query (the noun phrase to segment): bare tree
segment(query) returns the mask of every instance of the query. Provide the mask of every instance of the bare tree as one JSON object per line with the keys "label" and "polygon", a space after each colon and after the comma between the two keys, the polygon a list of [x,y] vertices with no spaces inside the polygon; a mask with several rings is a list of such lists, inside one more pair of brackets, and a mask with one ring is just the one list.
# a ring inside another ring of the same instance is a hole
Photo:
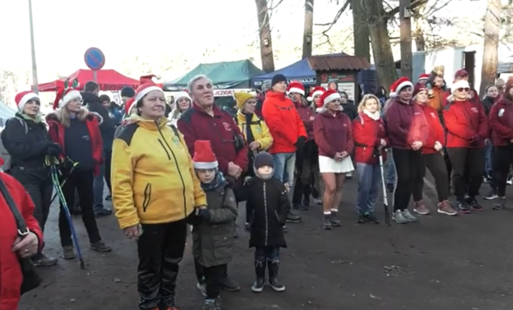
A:
{"label": "bare tree", "polygon": [[366,14],[363,2],[366,0],[352,0],[351,4],[353,19],[353,28],[354,46],[354,50],[355,56],[364,57],[370,62],[370,50],[369,29],[365,20]]}
{"label": "bare tree", "polygon": [[400,35],[401,63],[401,71],[402,75],[407,77],[411,80],[413,75],[412,60],[412,42],[411,19],[411,0],[400,0]]}
{"label": "bare tree", "polygon": [[314,4],[314,0],[305,0],[305,14],[304,27],[303,38],[302,59],[303,59],[312,55],[313,28],[313,16]]}
{"label": "bare tree", "polygon": [[275,71],[273,50],[270,23],[269,7],[268,6],[267,0],[255,0],[256,4],[259,29],[260,48],[262,64],[262,69],[266,72],[271,72]]}
{"label": "bare tree", "polygon": [[485,15],[484,40],[484,47],[481,77],[480,93],[484,94],[487,85],[493,84],[497,76],[498,56],[498,50],[501,19],[501,0],[488,0],[487,5],[487,10]]}

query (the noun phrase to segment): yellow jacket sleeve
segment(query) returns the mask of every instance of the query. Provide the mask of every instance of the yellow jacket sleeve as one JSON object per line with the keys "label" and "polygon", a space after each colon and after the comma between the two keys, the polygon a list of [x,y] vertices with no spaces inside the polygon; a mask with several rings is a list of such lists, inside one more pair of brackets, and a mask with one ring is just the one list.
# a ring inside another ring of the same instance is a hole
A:
{"label": "yellow jacket sleeve", "polygon": [[194,168],[193,162],[189,152],[188,151],[187,146],[184,141],[184,138],[182,134],[180,134],[180,140],[187,153],[189,165],[189,171],[191,174],[193,182],[194,191],[195,203],[195,207],[199,207],[206,206],[207,202],[206,195],[201,186],[201,184],[197,176],[196,172]]}
{"label": "yellow jacket sleeve", "polygon": [[134,204],[133,195],[133,163],[130,148],[123,139],[114,139],[113,145],[111,171],[112,189],[112,203],[115,210],[115,214],[118,219],[120,228],[123,229],[139,224],[139,219],[138,212]]}
{"label": "yellow jacket sleeve", "polygon": [[268,127],[264,121],[263,120],[260,124],[262,133],[260,138],[256,140],[261,146],[262,151],[263,150],[266,150],[271,147],[271,146],[273,142],[273,138],[270,132]]}

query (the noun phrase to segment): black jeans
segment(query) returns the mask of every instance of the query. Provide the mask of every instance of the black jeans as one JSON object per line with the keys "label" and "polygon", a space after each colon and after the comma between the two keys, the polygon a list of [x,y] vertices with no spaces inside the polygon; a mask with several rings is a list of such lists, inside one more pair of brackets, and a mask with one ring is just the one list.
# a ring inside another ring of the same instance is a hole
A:
{"label": "black jeans", "polygon": [[139,310],[147,310],[159,307],[163,309],[175,306],[175,291],[179,268],[179,264],[182,259],[186,242],[187,230],[187,222],[185,219],[180,221],[162,224],[142,224],[143,233],[138,240],[138,256],[139,260],[138,271],[138,290],[140,297]]}
{"label": "black jeans", "polygon": [[112,193],[111,182],[111,171],[112,155],[112,151],[110,151],[104,150],[104,163],[105,167],[104,178],[107,186],[109,190],[109,193]]}
{"label": "black jeans", "polygon": [[397,178],[397,182],[396,189],[394,193],[394,211],[407,209],[409,204],[410,198],[412,195],[414,188],[418,187],[422,188],[425,171],[424,157],[422,155],[421,151],[393,148],[392,154],[395,163]]}
{"label": "black jeans", "polygon": [[452,165],[452,178],[454,194],[458,200],[463,200],[466,194],[472,198],[475,198],[478,194],[481,185],[483,180],[485,155],[485,151],[484,148],[447,148]]}
{"label": "black jeans", "polygon": [[222,282],[225,277],[227,267],[226,264],[208,267],[203,267],[204,276],[205,276],[206,291],[207,295],[207,299],[215,299],[219,297],[222,287]]}
{"label": "black jeans", "polygon": [[301,199],[310,197],[312,190],[311,183],[311,179],[312,171],[315,170],[313,166],[318,155],[317,149],[314,140],[310,140],[306,142],[301,154],[296,153],[296,171],[297,171],[293,194],[292,203],[301,203]]}
{"label": "black jeans", "polygon": [[[437,152],[432,154],[424,154],[423,156],[426,168],[430,171],[434,178],[436,190],[439,202],[441,202],[448,199],[449,193],[449,186],[446,167],[444,157],[441,153]],[[422,199],[422,194],[423,190],[422,186],[419,186],[420,183],[416,183],[413,190],[413,195],[414,201],[418,201]]]}
{"label": "black jeans", "polygon": [[492,154],[493,169],[497,187],[497,195],[500,197],[505,197],[507,181],[508,175],[509,175],[510,167],[513,167],[513,144],[508,146],[502,146],[494,147]]}
{"label": "black jeans", "polygon": [[[93,210],[93,171],[91,170],[81,171],[77,170],[68,176],[68,178],[62,189],[68,208],[74,205],[75,201],[75,189],[78,193],[82,215],[82,220],[87,231],[90,243],[101,241],[101,239]],[[59,217],[59,229],[62,247],[72,245],[71,231],[65,214],[61,202],[61,207]]]}

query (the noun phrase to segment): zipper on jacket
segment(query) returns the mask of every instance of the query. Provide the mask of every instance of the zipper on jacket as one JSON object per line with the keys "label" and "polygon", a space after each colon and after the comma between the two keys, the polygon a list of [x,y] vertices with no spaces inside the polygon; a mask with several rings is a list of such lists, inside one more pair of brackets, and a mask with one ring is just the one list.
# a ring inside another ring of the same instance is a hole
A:
{"label": "zipper on jacket", "polygon": [[168,158],[168,160],[171,160],[171,157],[168,151],[161,140],[159,138],[158,141],[164,150]]}
{"label": "zipper on jacket", "polygon": [[143,212],[146,212],[147,208],[149,205],[151,199],[151,195],[152,189],[151,183],[147,183],[144,190],[144,197],[142,206],[143,208]]}
{"label": "zipper on jacket", "polygon": [[266,182],[264,182],[263,185],[264,204],[264,208],[265,224],[265,242],[264,246],[268,246],[268,207],[267,203],[266,186]]}
{"label": "zipper on jacket", "polygon": [[[183,189],[182,192],[183,198],[184,214],[186,218],[188,216],[187,212],[186,203],[186,195],[185,197],[186,191],[185,184],[181,170],[178,164],[176,156],[172,149],[167,142],[157,122],[154,123],[156,124],[159,133],[174,159],[175,165],[178,171],[179,176],[182,184]],[[159,141],[165,149],[166,149],[162,143],[159,138]],[[166,154],[167,153],[169,158],[171,159],[168,152],[166,150]]]}

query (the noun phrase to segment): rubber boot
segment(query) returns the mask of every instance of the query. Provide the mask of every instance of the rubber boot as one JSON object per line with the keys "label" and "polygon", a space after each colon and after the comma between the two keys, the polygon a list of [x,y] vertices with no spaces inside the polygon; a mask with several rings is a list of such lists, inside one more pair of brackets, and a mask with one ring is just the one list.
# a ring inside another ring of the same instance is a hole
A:
{"label": "rubber boot", "polygon": [[256,280],[252,286],[251,289],[254,293],[260,293],[263,291],[265,284],[265,272],[266,266],[265,261],[259,261],[255,260],[255,268]]}
{"label": "rubber boot", "polygon": [[281,292],[285,291],[285,286],[280,283],[278,279],[279,267],[280,262],[278,261],[269,261],[268,259],[267,264],[268,262],[269,276],[269,283],[272,289],[277,292]]}

